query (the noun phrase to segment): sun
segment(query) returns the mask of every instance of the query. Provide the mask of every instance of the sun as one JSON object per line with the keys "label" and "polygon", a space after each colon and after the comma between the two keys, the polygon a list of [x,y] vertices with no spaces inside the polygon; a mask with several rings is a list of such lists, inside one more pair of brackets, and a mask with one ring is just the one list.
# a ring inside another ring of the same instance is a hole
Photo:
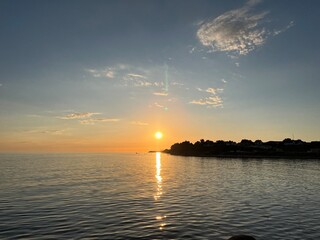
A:
{"label": "sun", "polygon": [[162,132],[159,131],[155,133],[155,138],[157,139],[161,139],[163,136]]}

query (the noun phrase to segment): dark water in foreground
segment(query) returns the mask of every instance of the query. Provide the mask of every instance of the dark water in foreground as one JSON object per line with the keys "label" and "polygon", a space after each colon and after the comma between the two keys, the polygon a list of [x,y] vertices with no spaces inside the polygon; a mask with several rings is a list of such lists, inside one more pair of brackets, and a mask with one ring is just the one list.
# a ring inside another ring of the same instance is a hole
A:
{"label": "dark water in foreground", "polygon": [[34,239],[189,239],[226,239],[232,235],[242,233],[251,234],[259,240],[266,239],[320,239],[320,161],[312,160],[262,160],[190,158],[151,154],[54,154],[16,155],[0,154],[0,239],[15,239],[19,238]]}

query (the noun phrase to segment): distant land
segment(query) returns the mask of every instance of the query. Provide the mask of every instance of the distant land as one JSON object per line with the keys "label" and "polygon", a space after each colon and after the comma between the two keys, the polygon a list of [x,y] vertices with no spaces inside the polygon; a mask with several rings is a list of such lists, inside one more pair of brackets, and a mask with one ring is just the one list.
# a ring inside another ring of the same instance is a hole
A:
{"label": "distant land", "polygon": [[260,140],[253,141],[245,139],[238,143],[231,141],[227,141],[219,140],[215,142],[208,140],[201,139],[201,140],[194,143],[187,141],[173,144],[170,149],[167,149],[163,151],[172,155],[189,156],[214,157],[229,157],[252,158],[289,158],[320,159],[320,141],[307,142],[300,140],[294,140],[287,138],[282,141],[273,141],[263,142]]}

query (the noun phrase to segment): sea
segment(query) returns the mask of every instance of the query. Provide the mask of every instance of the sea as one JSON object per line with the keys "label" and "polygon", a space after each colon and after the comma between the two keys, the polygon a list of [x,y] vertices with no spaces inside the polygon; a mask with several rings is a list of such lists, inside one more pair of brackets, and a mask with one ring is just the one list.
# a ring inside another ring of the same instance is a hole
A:
{"label": "sea", "polygon": [[95,153],[41,154],[0,154],[0,239],[188,239],[207,239],[226,240],[233,235],[246,234],[253,236],[258,240],[320,240],[320,160],[302,159],[257,159],[188,157],[174,156],[162,153]]}

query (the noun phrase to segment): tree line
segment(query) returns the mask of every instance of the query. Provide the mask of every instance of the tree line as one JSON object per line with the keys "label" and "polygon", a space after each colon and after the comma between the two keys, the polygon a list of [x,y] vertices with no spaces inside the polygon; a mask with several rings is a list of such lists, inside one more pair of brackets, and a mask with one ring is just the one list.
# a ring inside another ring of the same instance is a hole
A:
{"label": "tree line", "polygon": [[206,140],[202,139],[193,143],[186,141],[173,144],[170,149],[163,150],[165,152],[173,155],[192,156],[206,156],[237,157],[268,157],[301,158],[320,158],[320,141],[305,142],[299,139],[297,140],[287,138],[282,141],[270,141],[264,142],[260,140],[251,141],[253,140],[244,139],[239,142],[218,140],[216,141]]}

